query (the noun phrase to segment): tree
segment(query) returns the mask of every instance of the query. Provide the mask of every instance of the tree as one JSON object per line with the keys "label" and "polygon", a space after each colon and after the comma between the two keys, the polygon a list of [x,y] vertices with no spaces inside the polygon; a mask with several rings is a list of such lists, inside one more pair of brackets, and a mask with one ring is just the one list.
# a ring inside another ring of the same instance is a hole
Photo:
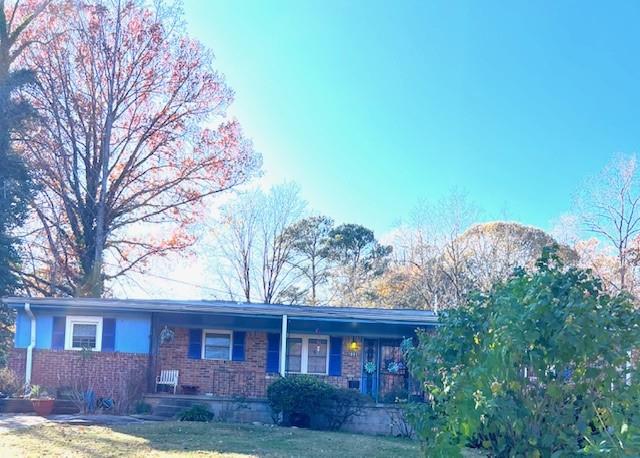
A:
{"label": "tree", "polygon": [[559,245],[555,239],[545,232],[537,228],[512,222],[503,222],[499,221],[474,225],[462,234],[459,238],[465,241],[461,244],[468,247],[465,265],[472,289],[487,291],[497,282],[506,280],[517,268],[532,269],[546,247],[558,246],[558,254],[566,265],[577,262],[577,254],[567,246]]}
{"label": "tree", "polygon": [[333,225],[333,220],[324,216],[312,216],[304,219],[294,224],[287,229],[285,236],[292,240],[292,263],[302,274],[304,278],[308,281],[310,294],[308,302],[312,305],[320,303],[318,288],[327,282],[330,270],[328,246]]}
{"label": "tree", "polygon": [[[22,158],[14,151],[13,144],[16,136],[24,132],[26,122],[33,117],[33,109],[19,94],[20,89],[34,82],[33,74],[29,69],[16,67],[16,61],[30,43],[22,41],[23,33],[41,12],[44,4],[33,6],[32,11],[26,11],[15,4],[7,9],[4,0],[0,0],[0,296],[13,295],[19,284],[19,277],[15,274],[20,260],[18,249],[20,242],[13,232],[24,223],[33,193],[33,185],[32,178]],[[13,322],[13,313],[3,306],[0,309],[0,359],[4,359],[5,350],[9,348],[12,332],[10,328]]]}
{"label": "tree", "polygon": [[287,236],[287,228],[301,218],[306,204],[299,196],[299,186],[292,184],[286,184],[272,188],[262,203],[259,226],[261,247],[260,255],[260,275],[262,299],[265,303],[279,302],[281,295],[295,285],[297,279],[290,265],[294,240]]}
{"label": "tree", "polygon": [[639,373],[631,364],[631,351],[640,345],[640,315],[626,295],[611,296],[605,292],[600,281],[585,270],[565,267],[554,249],[545,249],[535,268],[528,272],[518,269],[508,281],[497,283],[488,294],[474,294],[465,304],[440,316],[440,325],[433,333],[421,332],[418,346],[407,351],[410,370],[426,387],[427,404],[412,407],[412,422],[431,456],[459,456],[461,449],[471,442],[497,456],[570,456],[608,451],[637,456],[640,436],[640,420],[638,416],[640,388]]}
{"label": "tree", "polygon": [[357,224],[342,224],[329,232],[328,248],[329,258],[337,263],[332,272],[332,277],[336,284],[336,291],[339,295],[338,301],[345,305],[370,305],[373,301],[366,289],[370,284],[370,280],[383,274],[388,265],[389,257],[392,251],[392,247],[387,245],[381,245],[375,238],[373,231]]}
{"label": "tree", "polygon": [[[242,133],[238,121],[226,119],[225,111],[234,94],[214,68],[212,54],[181,32],[185,29],[178,10],[159,2],[100,0],[89,2],[70,0],[52,3],[45,13],[45,25],[32,29],[32,38],[47,44],[32,46],[22,60],[36,70],[39,83],[27,92],[29,100],[42,114],[42,123],[22,141],[22,152],[37,173],[41,191],[37,196],[28,259],[32,269],[23,273],[33,289],[39,293],[100,296],[105,292],[105,282],[145,266],[149,259],[184,249],[194,243],[186,228],[199,218],[207,197],[245,182],[258,167],[260,159]],[[215,128],[204,128],[205,123],[215,123]]]}
{"label": "tree", "polygon": [[[235,289],[233,282],[240,287],[241,295],[246,302],[252,302],[253,292],[254,261],[257,241],[257,230],[259,222],[259,208],[256,204],[264,199],[264,195],[258,192],[246,194],[231,204],[223,208],[221,222],[224,229],[220,233],[216,242],[223,256],[231,267],[231,275],[235,282],[226,281],[226,286],[233,298]],[[228,274],[222,276],[224,282]]]}
{"label": "tree", "polygon": [[[225,261],[217,266],[223,269],[222,278],[227,278],[226,285],[232,299],[239,295],[247,302],[260,301],[265,303],[284,302],[298,302],[301,293],[297,288],[299,277],[291,263],[294,240],[288,233],[288,228],[302,217],[306,204],[299,196],[299,189],[297,185],[289,183],[272,187],[267,194],[258,190],[241,195],[222,209],[221,225],[215,238],[215,245]],[[229,281],[229,271],[233,272]]]}
{"label": "tree", "polygon": [[[499,221],[473,225],[442,247],[423,242],[430,239],[419,231],[404,229],[396,238],[396,258],[387,272],[376,284],[381,305],[420,308],[442,309],[456,306],[465,301],[472,291],[487,291],[497,282],[507,280],[516,268],[532,268],[545,247],[556,245],[556,241],[550,235],[539,229],[517,223]],[[559,254],[564,262],[574,264],[579,260],[576,251],[561,245]]]}
{"label": "tree", "polygon": [[[454,189],[450,194],[434,203],[423,201],[413,211],[408,224],[401,225],[392,233],[393,258],[389,268],[384,275],[376,280],[375,287],[378,305],[389,307],[423,308],[437,311],[463,304],[469,293],[475,290],[488,291],[495,282],[506,280],[516,267],[532,267],[544,247],[556,244],[556,240],[542,230],[514,222],[500,221],[484,223],[476,223],[482,211],[462,192]],[[577,259],[576,252],[562,244],[560,253],[565,262],[574,263]]]}
{"label": "tree", "polygon": [[423,290],[430,296],[427,302],[433,310],[455,306],[461,303],[470,287],[470,281],[466,267],[467,257],[469,252],[468,241],[460,236],[465,230],[478,220],[481,211],[464,192],[454,189],[446,196],[434,204],[423,202],[414,210],[411,223],[412,233],[409,252],[414,255],[410,262],[413,268],[420,274],[416,277],[424,284]]}
{"label": "tree", "polygon": [[584,187],[577,196],[576,205],[579,210],[579,215],[585,229],[609,244],[614,248],[617,261],[617,272],[614,285],[619,291],[630,291],[634,290],[633,265],[633,245],[635,240],[640,234],[640,183],[638,175],[636,156],[619,156],[609,163],[599,175],[587,181]]}

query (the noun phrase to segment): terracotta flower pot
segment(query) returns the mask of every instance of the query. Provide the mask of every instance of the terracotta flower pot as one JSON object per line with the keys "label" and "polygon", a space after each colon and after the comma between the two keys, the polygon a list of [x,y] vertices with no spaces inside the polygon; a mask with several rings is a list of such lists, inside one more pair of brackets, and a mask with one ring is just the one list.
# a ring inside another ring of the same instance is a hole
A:
{"label": "terracotta flower pot", "polygon": [[53,410],[55,401],[54,399],[31,399],[32,405],[37,415],[43,416],[47,416],[51,414]]}

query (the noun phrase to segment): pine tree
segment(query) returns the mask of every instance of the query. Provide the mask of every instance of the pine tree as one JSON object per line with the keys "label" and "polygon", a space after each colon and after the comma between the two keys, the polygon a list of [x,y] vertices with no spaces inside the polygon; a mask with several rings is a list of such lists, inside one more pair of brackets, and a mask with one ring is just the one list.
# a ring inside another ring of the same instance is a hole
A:
{"label": "pine tree", "polygon": [[[34,73],[27,69],[13,69],[13,64],[26,45],[18,42],[20,35],[42,9],[37,9],[27,16],[14,27],[15,11],[6,12],[4,0],[0,0],[0,297],[14,294],[20,283],[15,271],[20,259],[18,249],[20,241],[14,236],[15,230],[23,224],[26,217],[29,203],[33,195],[33,184],[29,171],[21,157],[12,148],[12,136],[24,129],[26,121],[33,116],[33,109],[29,104],[19,98],[18,91],[23,86],[34,82]],[[12,334],[13,314],[3,306],[0,310],[0,363],[4,358],[5,352],[9,345]]]}

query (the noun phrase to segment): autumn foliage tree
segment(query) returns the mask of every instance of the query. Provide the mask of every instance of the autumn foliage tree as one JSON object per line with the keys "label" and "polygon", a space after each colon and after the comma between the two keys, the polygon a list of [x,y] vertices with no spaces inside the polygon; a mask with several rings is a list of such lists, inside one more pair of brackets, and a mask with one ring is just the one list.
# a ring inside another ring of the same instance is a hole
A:
{"label": "autumn foliage tree", "polygon": [[193,241],[186,228],[199,218],[205,198],[245,182],[259,166],[260,159],[242,133],[239,123],[226,117],[226,109],[233,100],[233,92],[226,84],[222,75],[213,69],[213,54],[184,34],[180,11],[161,2],[105,0],[89,1],[69,0],[52,3],[41,17],[41,25],[31,29],[29,38],[38,42],[22,58],[36,73],[39,84],[26,94],[40,114],[41,123],[21,143],[22,152],[37,174],[41,190],[35,201],[35,214],[31,222],[31,248],[26,257],[30,268],[21,273],[35,293],[101,296],[105,291],[105,282],[142,267],[150,258],[188,247]]}

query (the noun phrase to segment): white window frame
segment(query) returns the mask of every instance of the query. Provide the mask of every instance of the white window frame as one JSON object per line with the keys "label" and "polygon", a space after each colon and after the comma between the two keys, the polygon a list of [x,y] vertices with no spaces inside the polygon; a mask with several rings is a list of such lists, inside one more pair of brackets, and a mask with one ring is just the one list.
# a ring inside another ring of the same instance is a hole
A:
{"label": "white window frame", "polygon": [[65,350],[73,350],[78,351],[84,349],[79,347],[73,347],[73,326],[76,324],[85,324],[96,325],[96,346],[91,351],[101,351],[102,343],[103,317],[95,316],[66,316],[65,331]]}
{"label": "white window frame", "polygon": [[[216,329],[204,329],[202,334],[201,349],[201,359],[223,361],[232,361],[233,341],[233,331]],[[205,358],[205,349],[206,333],[225,334],[229,335],[229,353],[227,359],[219,358]]]}
{"label": "white window frame", "polygon": [[[329,371],[330,347],[330,339],[328,335],[302,334],[288,334],[286,338],[298,338],[302,339],[301,366],[301,371],[299,372],[287,370],[287,373],[294,374],[326,375],[328,375]],[[309,373],[308,370],[309,339],[322,339],[327,341],[327,350],[325,372],[323,373]],[[288,358],[288,351],[284,357]]]}

